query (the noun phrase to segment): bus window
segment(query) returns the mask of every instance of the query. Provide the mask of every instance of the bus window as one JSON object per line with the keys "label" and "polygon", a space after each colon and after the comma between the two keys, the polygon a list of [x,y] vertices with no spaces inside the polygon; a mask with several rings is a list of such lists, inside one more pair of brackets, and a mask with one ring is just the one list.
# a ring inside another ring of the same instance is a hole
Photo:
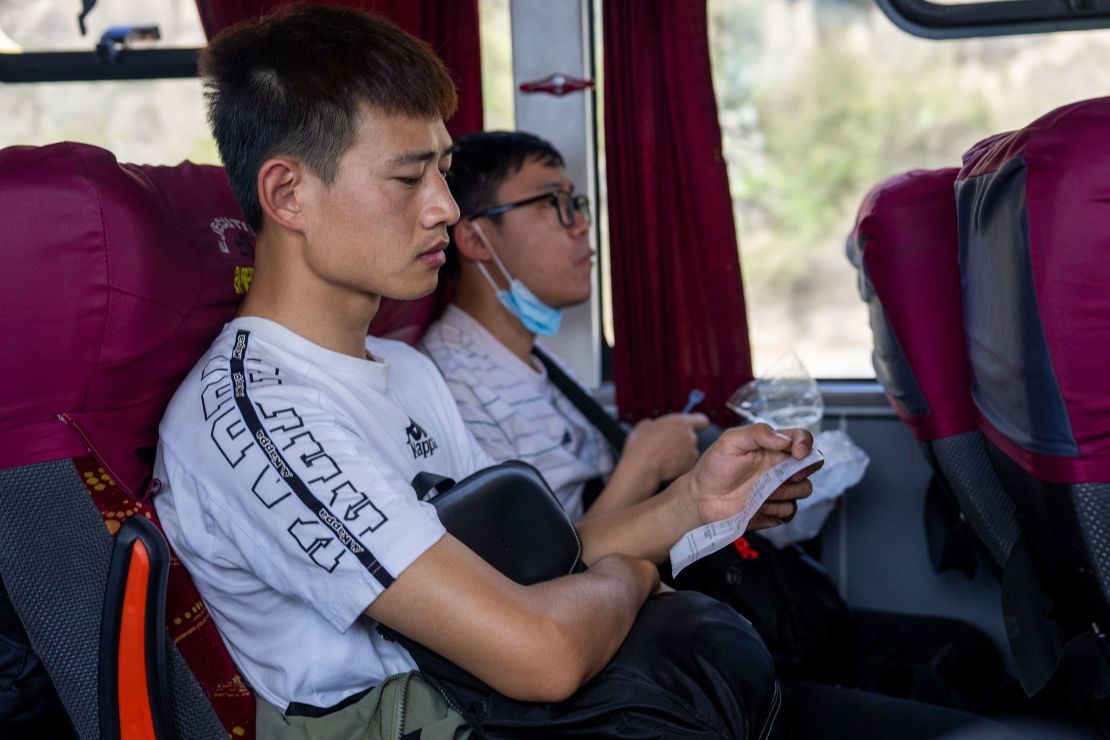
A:
{"label": "bus window", "polygon": [[[182,79],[72,82],[0,83],[0,106],[5,112],[5,123],[0,134],[0,147],[12,145],[40,145],[69,140],[99,145],[113,152],[122,161],[172,165],[186,159],[201,163],[218,163],[217,153],[205,119],[201,82],[194,77]],[[7,54],[93,50],[105,30],[117,25],[157,26],[161,37],[158,41],[136,42],[136,48],[198,48],[206,43],[194,0],[159,0],[138,4],[121,0],[101,0],[86,18],[87,34],[82,37],[76,20],[80,5],[68,0],[0,3],[0,50]]]}
{"label": "bus window", "polygon": [[512,58],[512,39],[509,6],[509,0],[479,0],[479,24],[482,72],[483,114],[485,130],[515,130],[514,89]]}
{"label": "bus window", "polygon": [[1104,94],[1110,87],[1110,71],[1102,62],[1110,48],[1110,30],[937,41],[916,38],[897,28],[871,1],[710,0],[710,35],[717,99],[736,217],[755,372],[760,373],[793,348],[814,376],[825,378],[873,378],[870,360],[871,337],[866,310],[857,293],[855,272],[844,257],[844,241],[864,193],[885,177],[911,169],[959,166],[961,153],[986,135],[1020,127],[1058,105]]}

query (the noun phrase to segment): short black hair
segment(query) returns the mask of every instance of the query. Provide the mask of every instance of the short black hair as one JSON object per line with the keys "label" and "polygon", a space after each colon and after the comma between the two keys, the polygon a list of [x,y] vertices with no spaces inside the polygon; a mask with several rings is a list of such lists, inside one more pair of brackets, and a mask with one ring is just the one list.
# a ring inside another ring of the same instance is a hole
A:
{"label": "short black hair", "polygon": [[326,6],[294,6],[265,17],[244,21],[221,32],[200,55],[199,68],[207,90],[208,116],[231,186],[249,222],[256,231],[262,227],[262,213],[256,183],[259,168],[268,157],[283,154],[298,158],[328,186],[334,182],[340,158],[354,143],[361,105],[383,113],[448,120],[458,105],[450,74],[428,45],[381,18],[362,11]]}
{"label": "short black hair", "polygon": [[[467,134],[456,139],[451,167],[447,175],[448,186],[464,217],[499,204],[493,202],[498,189],[511,176],[518,172],[528,160],[534,159],[549,167],[565,167],[564,159],[551,143],[533,134],[516,131],[493,131]],[[459,275],[460,262],[452,226],[449,230],[451,241],[446,253],[447,261],[440,273],[450,279]]]}

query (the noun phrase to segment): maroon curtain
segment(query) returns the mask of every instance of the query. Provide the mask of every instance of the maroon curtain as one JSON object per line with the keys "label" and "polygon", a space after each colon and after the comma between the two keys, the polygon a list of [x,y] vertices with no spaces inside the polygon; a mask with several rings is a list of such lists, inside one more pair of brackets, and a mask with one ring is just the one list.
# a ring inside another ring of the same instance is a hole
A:
{"label": "maroon curtain", "polygon": [[[446,125],[453,136],[483,129],[483,120],[478,15],[478,0],[323,0],[323,4],[364,9],[390,19],[402,28],[427,42],[436,52],[450,70],[458,91],[459,107],[455,115]],[[285,5],[291,4],[290,0],[197,0],[198,9],[207,37],[211,38],[224,28],[247,18],[267,14]]]}
{"label": "maroon curtain", "polygon": [[613,362],[618,407],[622,418],[631,421],[682,408],[692,387],[702,389],[708,396],[700,408],[720,422],[735,421],[723,405],[729,394],[752,377],[746,317],[734,223],[710,69],[706,0],[604,0],[603,9],[605,96],[605,136],[615,334]]}

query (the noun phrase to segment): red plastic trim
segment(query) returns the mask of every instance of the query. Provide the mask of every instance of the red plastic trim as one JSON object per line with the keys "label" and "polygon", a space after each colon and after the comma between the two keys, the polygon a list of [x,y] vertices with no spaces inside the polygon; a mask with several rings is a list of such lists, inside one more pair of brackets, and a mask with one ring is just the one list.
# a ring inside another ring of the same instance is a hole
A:
{"label": "red plastic trim", "polygon": [[136,540],[133,545],[124,596],[119,630],[117,702],[118,706],[120,740],[154,740],[156,736],[148,695],[148,687],[146,645],[146,616],[151,567],[149,554],[143,542]]}

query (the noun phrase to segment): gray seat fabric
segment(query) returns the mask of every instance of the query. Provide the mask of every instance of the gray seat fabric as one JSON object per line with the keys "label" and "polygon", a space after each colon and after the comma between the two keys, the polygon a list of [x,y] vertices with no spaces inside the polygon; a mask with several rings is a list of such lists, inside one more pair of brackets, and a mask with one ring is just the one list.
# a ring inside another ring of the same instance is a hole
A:
{"label": "gray seat fabric", "polygon": [[[1089,558],[1104,604],[1110,604],[1110,483],[1089,483],[1071,486],[1071,494],[1084,547]],[[1110,624],[1103,624],[1103,629],[1110,629]]]}
{"label": "gray seat fabric", "polygon": [[972,528],[1000,570],[1005,566],[1020,532],[1014,504],[1007,495],[991,462],[982,433],[978,431],[970,431],[962,434],[936,440],[930,443],[943,476],[955,495],[962,510]]}
{"label": "gray seat fabric", "polygon": [[[83,740],[95,740],[99,737],[98,682],[100,627],[113,540],[69,459],[0,470],[0,575],[33,646],[51,678],[78,736]],[[167,637],[167,658],[174,723],[180,740],[210,740],[227,735],[208,701],[171,641]]]}

